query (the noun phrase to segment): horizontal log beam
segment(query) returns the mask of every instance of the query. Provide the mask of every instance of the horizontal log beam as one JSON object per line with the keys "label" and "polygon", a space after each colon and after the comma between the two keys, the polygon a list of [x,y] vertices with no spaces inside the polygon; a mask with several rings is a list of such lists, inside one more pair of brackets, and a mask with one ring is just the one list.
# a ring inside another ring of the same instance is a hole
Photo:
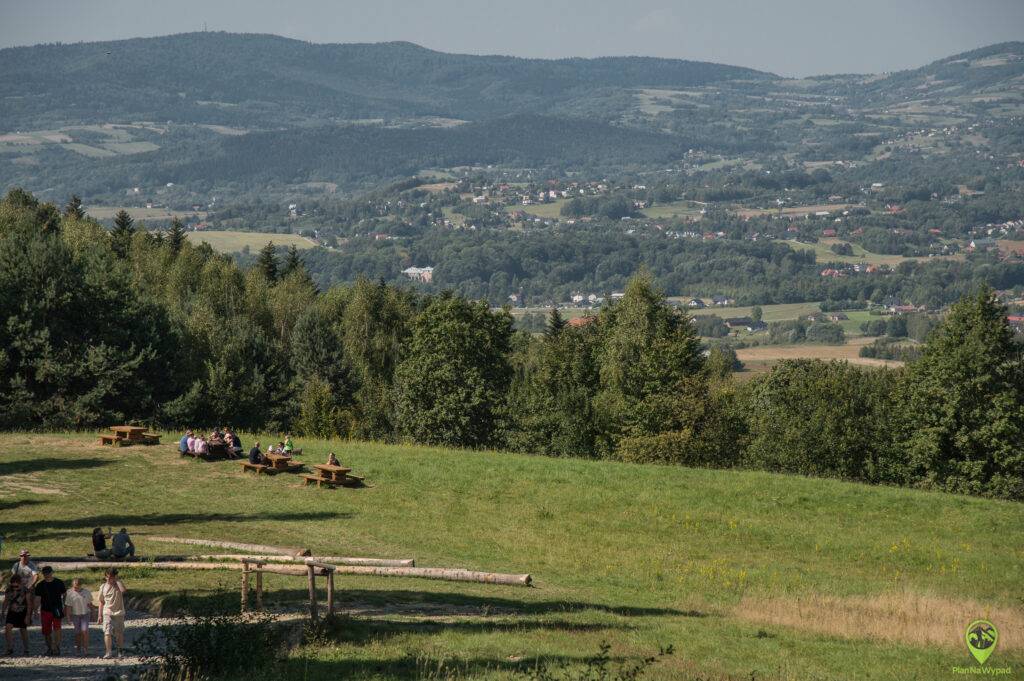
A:
{"label": "horizontal log beam", "polygon": [[161,536],[146,536],[150,540],[160,542],[233,549],[257,553],[276,555],[307,556],[311,555],[311,551],[305,548],[279,547],[215,540],[181,538]]}

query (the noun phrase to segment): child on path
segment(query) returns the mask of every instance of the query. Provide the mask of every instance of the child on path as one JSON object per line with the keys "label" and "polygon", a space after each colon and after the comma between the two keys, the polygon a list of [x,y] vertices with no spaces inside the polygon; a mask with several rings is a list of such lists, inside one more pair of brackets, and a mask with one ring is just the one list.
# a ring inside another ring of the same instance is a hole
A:
{"label": "child on path", "polygon": [[82,587],[81,579],[76,577],[72,582],[72,589],[66,593],[66,601],[67,611],[71,615],[76,655],[89,656],[89,626],[91,618],[92,600],[92,595],[90,591]]}

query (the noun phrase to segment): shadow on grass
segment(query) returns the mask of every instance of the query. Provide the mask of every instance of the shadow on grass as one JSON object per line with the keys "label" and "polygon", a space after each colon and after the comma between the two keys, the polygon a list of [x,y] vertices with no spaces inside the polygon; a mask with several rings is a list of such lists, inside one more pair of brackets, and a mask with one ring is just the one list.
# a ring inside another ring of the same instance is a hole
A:
{"label": "shadow on grass", "polygon": [[45,501],[34,499],[20,499],[22,500],[6,501],[0,501],[0,512],[4,511],[13,510],[25,506],[45,504]]}
{"label": "shadow on grass", "polygon": [[[537,660],[533,657],[513,658],[463,657],[449,657],[442,659],[407,654],[407,657],[385,660],[345,658],[329,660],[298,657],[289,659],[273,674],[245,677],[249,679],[302,679],[306,681],[335,681],[339,679],[466,679],[498,674],[502,677],[530,679],[529,672],[536,666]],[[583,666],[593,657],[544,656],[545,663],[555,668],[562,665]],[[626,662],[626,658],[614,657],[609,661],[618,664]]]}
{"label": "shadow on grass", "polygon": [[[77,518],[64,518],[4,523],[4,529],[9,537],[16,536],[23,540],[57,539],[80,535],[87,544],[93,527],[127,527],[132,534],[147,527],[176,525],[181,524],[192,525],[209,522],[317,521],[351,518],[351,514],[346,512],[316,511],[298,513],[269,511],[256,514],[240,513],[216,513],[130,514],[109,514]],[[135,537],[136,544],[144,541],[144,537]]]}
{"label": "shadow on grass", "polygon": [[[336,609],[353,611],[356,617],[371,617],[383,615],[424,616],[460,616],[497,617],[509,615],[524,616],[538,616],[592,611],[624,617],[658,617],[668,616],[698,618],[707,617],[709,613],[693,610],[681,610],[673,608],[645,607],[574,601],[534,601],[492,596],[470,595],[454,591],[434,592],[430,591],[346,589],[342,579],[335,592]],[[228,592],[212,590],[204,593],[188,592],[177,594],[133,592],[133,596],[162,602],[163,614],[177,614],[185,610],[195,613],[213,613],[238,612],[239,598],[237,591]],[[266,594],[264,602],[269,609],[308,604],[308,590],[296,588],[270,591]],[[326,597],[323,587],[318,584],[318,598],[321,608],[325,607]],[[211,589],[218,589],[220,585],[211,583]]]}
{"label": "shadow on grass", "polygon": [[33,473],[38,472],[80,470],[105,466],[112,464],[110,460],[95,458],[52,458],[34,458],[0,462],[0,477],[8,475]]}

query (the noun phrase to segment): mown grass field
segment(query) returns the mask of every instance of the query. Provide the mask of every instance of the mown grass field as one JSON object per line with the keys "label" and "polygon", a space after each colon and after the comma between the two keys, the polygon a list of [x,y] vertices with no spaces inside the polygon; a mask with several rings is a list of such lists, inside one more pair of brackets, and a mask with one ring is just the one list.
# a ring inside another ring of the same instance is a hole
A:
{"label": "mown grass field", "polygon": [[[830,250],[831,246],[838,243],[849,243],[835,238],[824,238],[813,244],[805,243],[793,240],[783,241],[796,250],[809,250],[815,252],[817,263],[836,263],[886,265],[893,267],[905,261],[917,261],[930,259],[923,257],[908,257],[896,255],[877,254],[867,251],[858,244],[850,243],[854,255],[838,255]],[[956,259],[961,256],[950,255],[952,256],[935,256],[932,258],[945,259]]]}
{"label": "mown grass field", "polygon": [[294,245],[298,250],[312,248],[315,244],[304,237],[295,234],[265,233],[237,231],[202,231],[188,233],[188,239],[194,243],[207,242],[214,250],[224,253],[230,253],[242,251],[247,245],[254,252],[264,247],[267,243],[272,242],[277,246],[285,247]]}
{"label": "mown grass field", "polygon": [[[361,443],[299,441],[307,462],[322,461],[330,448],[370,482],[368,489],[321,490],[301,487],[296,477],[257,478],[230,462],[208,463],[179,459],[172,444],[148,448],[100,449],[89,434],[0,434],[0,531],[8,537],[4,559],[23,546],[37,556],[86,553],[92,526],[130,527],[142,554],[195,551],[147,541],[146,533],[310,547],[319,554],[417,558],[418,565],[532,573],[536,588],[345,576],[337,584],[343,606],[352,613],[339,637],[293,650],[282,678],[317,680],[406,678],[443,664],[471,678],[516,678],[538,655],[571,662],[587,657],[608,640],[614,658],[635,658],[672,643],[678,652],[655,669],[651,679],[946,679],[952,665],[974,665],[962,642],[963,628],[974,617],[989,617],[1000,629],[999,647],[988,666],[1024,665],[1024,621],[1019,587],[1024,581],[1024,505],[940,494],[751,472],[701,470]],[[194,599],[236,604],[238,573],[159,572],[141,567],[122,572],[132,594],[154,598],[188,590]],[[270,604],[300,604],[305,586],[300,578],[270,575]]]}
{"label": "mown grass field", "polygon": [[203,211],[194,212],[190,211],[179,211],[163,208],[124,207],[116,206],[87,206],[86,211],[89,216],[98,220],[108,220],[113,219],[117,212],[123,209],[136,221],[155,220],[170,220],[175,217],[182,218],[193,216],[205,218],[207,212]]}

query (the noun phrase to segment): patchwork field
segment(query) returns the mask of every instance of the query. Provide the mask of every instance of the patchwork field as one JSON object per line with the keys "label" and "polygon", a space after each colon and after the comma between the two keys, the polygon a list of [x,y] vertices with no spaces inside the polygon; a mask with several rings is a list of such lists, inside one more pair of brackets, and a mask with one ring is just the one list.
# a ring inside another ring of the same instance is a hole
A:
{"label": "patchwork field", "polygon": [[866,366],[903,366],[899,361],[860,357],[858,353],[861,347],[871,343],[875,339],[867,337],[852,337],[843,345],[818,345],[814,344],[768,345],[737,349],[737,357],[746,364],[749,371],[765,371],[779,361],[787,359],[803,359],[844,360],[854,364]]}
{"label": "patchwork field", "polygon": [[[1024,577],[1024,504],[753,472],[706,470],[350,442],[300,441],[306,463],[323,461],[330,449],[369,481],[366,489],[321,490],[302,487],[294,476],[254,477],[230,462],[208,463],[179,459],[173,445],[112,449],[96,446],[92,434],[2,434],[0,438],[0,533],[6,535],[5,557],[24,546],[36,557],[85,554],[92,527],[128,526],[142,555],[194,551],[194,547],[158,544],[148,534],[307,546],[319,554],[417,558],[417,564],[532,573],[536,588],[358,576],[341,576],[337,593],[348,616],[337,634],[295,648],[280,679],[521,678],[539,656],[572,664],[589,657],[607,640],[613,659],[637,659],[671,643],[677,653],[656,665],[650,679],[934,679],[947,677],[952,665],[973,666],[961,637],[969,620],[985,616],[998,625],[1001,639],[988,667],[1024,665],[1024,617],[1019,596]],[[226,571],[162,572],[141,566],[121,572],[133,598],[172,607],[186,590],[194,602],[238,608],[238,574]],[[295,577],[268,575],[268,604],[275,609],[301,606],[306,583]],[[98,571],[76,572],[95,588]]]}
{"label": "patchwork field", "polygon": [[197,232],[188,232],[188,239],[194,243],[206,242],[215,250],[224,253],[230,253],[242,251],[246,246],[252,251],[258,251],[271,241],[277,246],[294,246],[298,249],[307,249],[316,246],[313,242],[301,236],[293,234],[205,230]]}
{"label": "patchwork field", "polygon": [[87,206],[86,211],[89,216],[98,220],[108,220],[113,219],[117,212],[123,209],[136,221],[144,220],[161,221],[170,220],[175,217],[182,219],[192,217],[205,218],[207,214],[205,211],[178,211],[165,208],[151,208],[108,206]]}

